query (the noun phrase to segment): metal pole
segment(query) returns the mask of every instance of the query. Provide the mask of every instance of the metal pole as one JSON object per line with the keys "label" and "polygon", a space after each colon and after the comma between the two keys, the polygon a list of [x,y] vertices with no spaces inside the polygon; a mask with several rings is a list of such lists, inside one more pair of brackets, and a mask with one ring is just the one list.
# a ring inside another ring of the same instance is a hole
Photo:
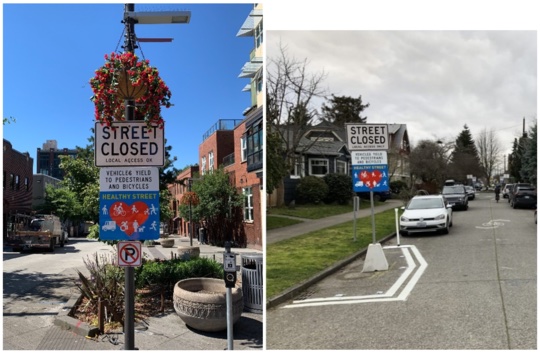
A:
{"label": "metal pole", "polygon": [[227,336],[228,350],[233,350],[233,325],[232,292],[232,288],[227,287],[226,290],[226,296],[227,318]]}
{"label": "metal pole", "polygon": [[398,246],[400,246],[400,242],[399,225],[398,208],[395,208],[395,213],[396,227],[397,245]]}
{"label": "metal pole", "polygon": [[373,191],[370,191],[371,208],[372,226],[372,236],[373,244],[376,244],[376,239],[375,222],[374,203],[374,198]]}
{"label": "metal pole", "polygon": [[[135,288],[134,283],[134,267],[125,267],[125,300],[124,341],[125,343],[124,350],[135,350],[134,331],[134,314],[135,312],[134,301]],[[125,46],[124,48],[126,52],[134,52],[134,21],[128,18],[125,21],[126,38],[125,36]],[[134,120],[134,108],[135,104],[134,100],[125,100],[125,117],[128,122]],[[125,12],[134,11],[136,5],[132,4],[125,4]]]}
{"label": "metal pole", "polygon": [[360,200],[358,196],[354,196],[353,199],[354,218],[353,228],[354,230],[354,239],[355,243],[357,241],[356,224],[357,216],[357,212],[359,209]]}

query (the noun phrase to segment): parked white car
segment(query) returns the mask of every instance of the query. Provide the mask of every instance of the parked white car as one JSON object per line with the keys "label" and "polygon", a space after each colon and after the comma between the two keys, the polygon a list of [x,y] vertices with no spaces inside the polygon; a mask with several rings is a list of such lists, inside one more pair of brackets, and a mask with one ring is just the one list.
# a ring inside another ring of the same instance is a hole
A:
{"label": "parked white car", "polygon": [[424,195],[422,196],[414,196],[405,207],[400,219],[399,227],[401,235],[408,235],[409,233],[430,232],[439,231],[447,235],[450,227],[453,225],[453,211],[451,206],[442,195]]}

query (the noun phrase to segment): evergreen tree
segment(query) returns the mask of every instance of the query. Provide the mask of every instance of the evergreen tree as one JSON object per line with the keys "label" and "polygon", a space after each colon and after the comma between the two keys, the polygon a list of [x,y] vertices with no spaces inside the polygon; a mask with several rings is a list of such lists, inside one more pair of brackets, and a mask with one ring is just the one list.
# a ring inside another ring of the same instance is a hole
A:
{"label": "evergreen tree", "polygon": [[454,149],[451,156],[451,160],[449,177],[461,182],[467,182],[467,175],[481,176],[482,172],[480,161],[476,145],[469,129],[467,125],[464,125],[464,128],[456,139]]}
{"label": "evergreen tree", "polygon": [[520,171],[520,174],[523,180],[528,182],[536,186],[537,174],[537,125],[536,123],[531,129],[528,136],[529,137],[525,144],[525,150],[523,155],[522,164]]}
{"label": "evergreen tree", "polygon": [[323,104],[322,107],[322,112],[323,118],[333,123],[338,126],[344,126],[345,123],[364,123],[367,121],[367,117],[360,117],[363,110],[369,107],[369,103],[364,105],[362,102],[362,97],[361,95],[357,98],[346,96],[336,96],[332,93],[332,97],[329,101],[329,105]]}

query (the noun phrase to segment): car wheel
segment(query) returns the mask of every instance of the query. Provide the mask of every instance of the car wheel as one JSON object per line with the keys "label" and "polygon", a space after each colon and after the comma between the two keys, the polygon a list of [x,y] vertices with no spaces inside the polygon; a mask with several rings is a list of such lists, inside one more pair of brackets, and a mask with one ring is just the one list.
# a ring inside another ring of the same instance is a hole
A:
{"label": "car wheel", "polygon": [[451,220],[449,226],[450,227],[454,226],[453,225],[453,220]]}
{"label": "car wheel", "polygon": [[447,234],[449,233],[449,227],[448,222],[447,220],[447,224],[446,226],[442,231],[442,233],[446,235]]}
{"label": "car wheel", "polygon": [[517,209],[518,206],[517,205],[515,202],[512,202],[511,206],[515,209]]}

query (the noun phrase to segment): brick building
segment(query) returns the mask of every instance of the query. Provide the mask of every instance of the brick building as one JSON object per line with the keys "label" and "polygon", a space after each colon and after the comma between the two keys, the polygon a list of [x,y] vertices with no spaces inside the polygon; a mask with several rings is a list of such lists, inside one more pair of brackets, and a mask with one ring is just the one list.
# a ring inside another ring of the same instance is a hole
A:
{"label": "brick building", "polygon": [[[179,213],[179,206],[182,200],[183,194],[189,190],[188,180],[192,178],[197,178],[199,175],[199,166],[195,165],[196,166],[190,166],[179,173],[176,179],[177,183],[168,185],[168,189],[173,197],[172,202],[173,219],[169,223],[169,232],[175,234],[187,236],[189,235],[189,218],[182,218]],[[185,182],[182,184],[179,182]]]}
{"label": "brick building", "polygon": [[4,228],[3,233],[5,239],[10,217],[16,214],[30,214],[32,211],[32,195],[33,173],[33,160],[28,152],[22,153],[14,149],[9,141],[3,139],[3,224]]}

